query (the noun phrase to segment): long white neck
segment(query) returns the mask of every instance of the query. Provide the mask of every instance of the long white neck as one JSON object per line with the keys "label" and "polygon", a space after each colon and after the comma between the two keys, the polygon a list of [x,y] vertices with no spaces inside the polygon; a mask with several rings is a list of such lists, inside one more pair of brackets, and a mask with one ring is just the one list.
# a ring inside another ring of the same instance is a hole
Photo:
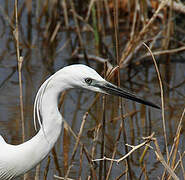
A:
{"label": "long white neck", "polygon": [[[65,84],[65,78],[62,82],[61,76],[59,79],[57,76],[53,75],[42,85],[38,92],[36,100],[36,109],[42,121],[41,127],[39,131],[33,138],[26,142],[17,146],[11,145],[4,143],[4,148],[0,148],[0,160],[7,164],[7,167],[11,167],[12,177],[16,177],[19,175],[24,173],[30,169],[34,167],[42,160],[46,157],[54,145],[58,138],[61,132],[62,124],[62,117],[58,110],[58,98],[60,93],[65,90],[71,88]],[[8,154],[4,157],[1,157],[1,153],[2,155]]]}

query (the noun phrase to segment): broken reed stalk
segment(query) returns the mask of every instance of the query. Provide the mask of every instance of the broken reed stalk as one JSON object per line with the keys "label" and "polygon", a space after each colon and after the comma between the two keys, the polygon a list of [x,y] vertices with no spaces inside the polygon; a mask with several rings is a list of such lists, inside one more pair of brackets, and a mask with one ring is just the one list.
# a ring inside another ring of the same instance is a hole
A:
{"label": "broken reed stalk", "polygon": [[126,65],[124,64],[129,62],[125,62],[126,59],[129,55],[142,40],[144,36],[150,29],[150,28],[154,21],[157,17],[159,13],[166,5],[168,0],[164,0],[159,4],[158,8],[148,22],[142,29],[134,40],[134,42],[130,40],[127,44],[125,49],[121,56],[120,60],[120,64],[119,65],[121,66]]}

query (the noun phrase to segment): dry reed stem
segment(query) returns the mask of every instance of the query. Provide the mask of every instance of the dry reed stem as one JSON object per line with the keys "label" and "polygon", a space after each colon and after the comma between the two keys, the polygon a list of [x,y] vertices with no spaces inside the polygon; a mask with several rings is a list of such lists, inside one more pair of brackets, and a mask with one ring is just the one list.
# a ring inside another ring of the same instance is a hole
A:
{"label": "dry reed stem", "polygon": [[[22,83],[22,74],[21,72],[22,68],[23,58],[24,57],[20,56],[19,39],[19,30],[18,13],[18,0],[16,0],[14,1],[15,15],[15,28],[13,32],[14,37],[16,42],[17,61],[18,61],[18,69],[19,85],[19,89],[20,97],[19,95],[20,101],[20,107],[21,119],[22,135],[22,142],[26,141],[25,140],[25,132],[24,117],[23,100]],[[28,176],[27,172],[25,175],[24,173],[24,180],[26,180]]]}
{"label": "dry reed stem", "polygon": [[[175,165],[176,161],[176,160],[178,149],[180,137],[180,132],[179,132],[174,139],[174,148],[175,146],[172,158],[171,167],[173,169]],[[181,127],[180,130],[181,132]],[[170,161],[170,158],[169,159]]]}
{"label": "dry reed stem", "polygon": [[[104,157],[105,153],[105,139],[106,123],[106,116],[105,118],[106,114],[106,95],[103,95],[102,100],[103,98],[102,107],[103,114],[102,121],[102,129],[101,144],[101,155],[99,156]],[[106,176],[106,161],[101,161],[99,167],[99,179],[102,179],[103,170],[104,172],[104,179]],[[104,65],[104,77],[106,77],[107,64],[105,62]]]}
{"label": "dry reed stem", "polygon": [[180,163],[182,171],[183,177],[185,180],[185,170],[183,164],[182,157],[180,153],[181,152],[178,152],[179,156]]}
{"label": "dry reed stem", "polygon": [[80,152],[80,165],[79,169],[78,178],[76,179],[81,180],[81,176],[83,167],[83,147],[81,147]]}
{"label": "dry reed stem", "polygon": [[[158,77],[161,91],[161,95],[162,111],[163,127],[163,131],[164,135],[165,143],[167,159],[167,163],[169,158],[169,153],[167,144],[166,127],[165,123],[164,106],[164,97],[162,81],[160,75],[159,68],[158,70],[157,64],[152,52],[148,46],[144,43],[143,43],[147,49],[148,49],[151,54],[156,70]],[[155,152],[156,155],[159,160],[163,165],[168,172],[173,178],[177,180],[179,179],[173,171],[171,167],[167,164],[163,157],[161,152],[160,151],[157,141],[155,140],[154,142],[157,150]],[[164,178],[164,173],[163,176]]]}
{"label": "dry reed stem", "polygon": [[[178,126],[176,133],[176,136],[174,138],[174,142],[172,146],[168,160],[168,163],[170,161],[170,157],[171,157],[173,152],[174,152],[174,156],[173,157],[177,156],[175,155],[177,154],[179,141],[181,129],[182,129],[182,121],[185,115],[185,107],[184,109],[181,116]],[[171,161],[173,162],[172,167],[174,170],[175,168],[175,167],[177,164],[177,162],[175,166],[175,160]]]}
{"label": "dry reed stem", "polygon": [[[152,50],[155,45],[157,42],[158,39],[159,41],[161,37],[162,39],[162,30],[158,32],[157,35],[155,35],[152,39],[152,41],[149,46],[151,50]],[[146,41],[145,42],[146,44]],[[153,53],[154,53],[154,52],[153,51]],[[149,54],[150,54],[150,53],[149,52]]]}
{"label": "dry reed stem", "polygon": [[[118,2],[117,0],[114,0],[114,12],[113,10],[114,16],[114,27],[115,39],[116,55],[116,62],[118,66],[118,85],[120,88],[120,67],[119,67],[121,59],[119,59],[120,55],[119,42],[119,23],[118,19],[119,17],[118,8],[119,10],[118,5],[119,7]],[[122,131],[123,135],[124,143],[127,144],[127,136],[125,126],[125,120],[126,119],[122,118]],[[127,155],[126,160],[128,167],[128,171],[130,180],[134,179],[132,177],[132,175],[131,168],[129,158]],[[119,96],[119,104],[121,117],[123,117],[123,103],[121,98]],[[128,149],[126,145],[124,147],[126,153],[128,153]],[[127,112],[127,109],[126,110]]]}
{"label": "dry reed stem", "polygon": [[100,130],[102,126],[103,125],[99,124],[95,131],[95,135],[93,141],[93,145],[91,149],[91,153],[92,159],[94,158],[96,150],[97,142],[98,144],[99,134]]}
{"label": "dry reed stem", "polygon": [[126,170],[122,172],[119,176],[114,179],[116,180],[120,180],[122,177],[123,176],[125,175],[125,178],[124,179],[128,180],[128,175],[127,177],[128,172],[127,174],[128,170],[128,167],[126,163]]}
{"label": "dry reed stem", "polygon": [[93,28],[83,17],[76,13],[75,15],[78,20],[82,21],[84,25],[81,29],[81,32],[88,32],[86,31],[94,32],[94,29]]}
{"label": "dry reed stem", "polygon": [[[44,180],[47,180],[47,177],[49,169],[49,167],[51,159],[49,154],[47,161],[46,167],[44,171]],[[36,180],[36,179],[35,178],[35,180]],[[39,180],[39,179],[38,178],[38,180]]]}
{"label": "dry reed stem", "polygon": [[[167,54],[171,54],[183,51],[185,51],[185,46],[183,46],[178,48],[167,50],[156,51],[152,52],[154,56]],[[146,54],[137,59],[137,61],[141,61],[140,60],[148,57],[152,54],[149,53],[146,53]]]}
{"label": "dry reed stem", "polygon": [[[97,1],[95,2],[96,4],[97,5],[93,7],[96,7],[97,11],[96,9],[97,13],[96,12],[97,16],[97,19],[96,17],[97,20],[96,19],[97,22],[97,31],[98,37],[99,35],[98,31],[99,33],[101,31],[103,36],[104,33],[105,35],[104,30],[102,27],[103,26],[101,20],[101,16],[102,18],[103,14],[101,10],[101,9],[103,2],[104,1]],[[98,47],[100,43],[100,40],[98,40]],[[93,16],[93,11],[92,14]]]}
{"label": "dry reed stem", "polygon": [[39,163],[36,167],[35,177],[34,178],[35,180],[39,180],[40,178],[40,165]]}
{"label": "dry reed stem", "polygon": [[185,107],[184,109],[181,116],[178,126],[176,133],[176,137],[179,133],[180,135],[180,133],[182,126],[182,122],[185,115]]}
{"label": "dry reed stem", "polygon": [[15,20],[16,24],[15,29],[13,32],[14,38],[15,36],[16,46],[17,57],[18,65],[19,83],[20,99],[20,105],[21,117],[22,133],[22,139],[23,143],[25,141],[25,137],[24,122],[24,117],[23,106],[23,102],[22,85],[22,76],[21,72],[23,60],[23,58],[24,57],[20,56],[19,39],[19,35],[18,18],[18,4],[17,0],[15,0]]}
{"label": "dry reed stem", "polygon": [[168,37],[164,39],[166,39],[165,46],[166,50],[168,48],[170,44],[170,40],[173,28],[173,24],[172,17],[173,13],[172,15],[173,2],[174,1],[170,0],[170,5],[171,3],[168,17],[167,28],[166,37]]}
{"label": "dry reed stem", "polygon": [[64,19],[66,28],[68,29],[69,27],[68,12],[67,9],[66,0],[64,0],[61,2],[62,4],[64,15]]}
{"label": "dry reed stem", "polygon": [[59,48],[56,52],[56,55],[62,52],[66,47],[67,45],[68,47],[69,42],[70,44],[71,39],[67,39],[65,43],[60,47]]}
{"label": "dry reed stem", "polygon": [[163,129],[165,144],[167,159],[169,158],[169,153],[167,143],[166,128],[165,115],[164,108],[165,110],[164,97],[163,86],[162,81],[158,67],[156,61],[152,52],[148,46],[143,42],[143,45],[147,48],[150,53],[152,57],[152,59],[154,63],[158,78],[161,92],[161,96],[162,112],[162,117],[163,125]]}
{"label": "dry reed stem", "polygon": [[64,178],[64,180],[67,180],[71,169],[73,166],[74,165],[70,164],[67,170],[67,172]]}
{"label": "dry reed stem", "polygon": [[[118,132],[118,135],[116,139],[116,143],[115,143],[112,155],[111,159],[114,159],[116,154],[117,148],[121,134],[122,130],[122,123],[120,123],[120,128]],[[113,163],[115,161],[111,161],[110,164],[109,168],[107,172],[107,175],[106,180],[109,180],[110,174],[112,169]]]}
{"label": "dry reed stem", "polygon": [[61,22],[58,22],[51,37],[50,40],[51,44],[55,39],[61,25]]}
{"label": "dry reed stem", "polygon": [[104,0],[105,8],[106,13],[107,15],[107,19],[109,27],[110,28],[114,27],[113,26],[111,19],[110,11],[109,6],[107,0]]}
{"label": "dry reed stem", "polygon": [[71,165],[73,161],[78,147],[80,140],[83,130],[85,124],[88,114],[88,112],[86,112],[83,117],[83,119],[81,124],[80,131],[79,131],[77,139],[73,150],[71,159],[70,164]]}
{"label": "dry reed stem", "polygon": [[85,20],[87,22],[90,16],[91,10],[96,0],[91,0],[89,4],[88,9]]}
{"label": "dry reed stem", "polygon": [[83,49],[84,45],[83,47],[83,41],[80,33],[80,29],[76,15],[78,14],[76,13],[74,4],[73,0],[70,0],[71,10],[73,15],[74,23],[75,21],[76,30],[78,37],[80,45]]}
{"label": "dry reed stem", "polygon": [[160,161],[165,168],[165,170],[167,170],[169,174],[173,177],[174,180],[179,180],[179,179],[175,173],[173,172],[172,168],[168,165],[164,159],[159,147],[158,143],[156,138],[153,139],[156,149],[155,151],[154,151],[158,160]]}
{"label": "dry reed stem", "polygon": [[[102,99],[103,97],[102,109],[103,113],[102,122],[102,130],[101,145],[101,157],[104,157],[105,151],[105,139],[106,123],[106,117],[105,119],[106,110],[105,105],[106,107],[106,95],[103,95]],[[99,173],[99,179],[102,179],[102,174],[104,169],[104,179],[106,176],[106,162],[104,161],[105,162],[100,162]]]}
{"label": "dry reed stem", "polygon": [[88,161],[90,165],[91,174],[90,178],[91,177],[96,180],[98,180],[97,175],[96,177],[96,173],[94,169],[94,168],[93,164],[94,165],[92,161],[92,157],[91,159],[87,153],[87,151],[84,151],[85,149],[84,148],[86,147],[83,146],[83,150],[84,152]]}
{"label": "dry reed stem", "polygon": [[62,173],[61,172],[60,166],[59,163],[57,156],[57,151],[56,153],[55,147],[53,147],[51,152],[52,152],[54,163],[57,171],[60,177]]}
{"label": "dry reed stem", "polygon": [[132,28],[131,29],[130,40],[133,41],[135,34],[136,23],[137,15],[138,2],[139,4],[138,0],[136,0],[135,5],[135,7],[133,19]]}
{"label": "dry reed stem", "polygon": [[[176,164],[173,170],[174,171],[175,171],[181,162],[181,159],[179,159]],[[185,155],[185,151],[184,151],[181,156],[182,159]],[[171,178],[170,175],[168,179],[169,180]]]}

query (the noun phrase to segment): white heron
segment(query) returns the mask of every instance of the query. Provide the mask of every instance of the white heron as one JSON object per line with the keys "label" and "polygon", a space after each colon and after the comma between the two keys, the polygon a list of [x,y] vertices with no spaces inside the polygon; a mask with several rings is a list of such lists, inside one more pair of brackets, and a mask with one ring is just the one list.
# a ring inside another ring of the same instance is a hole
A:
{"label": "white heron", "polygon": [[34,108],[34,122],[35,124],[36,115],[40,126],[39,132],[32,138],[26,142],[19,145],[12,145],[5,142],[1,135],[0,138],[0,179],[6,180],[7,179],[12,179],[27,172],[28,171],[33,168],[45,158],[48,154],[54,145],[58,138],[61,132],[63,119],[58,109],[58,100],[60,93],[68,89],[75,88],[80,88],[102,93],[116,95],[125,98],[133,100],[137,102],[157,108],[159,108],[158,106],[150,102],[141,99],[137,97],[133,94],[118,87],[108,82],[101,77],[96,71],[91,68],[87,66],[78,64],[65,67],[57,72],[45,81],[42,85],[38,91],[35,99]]}

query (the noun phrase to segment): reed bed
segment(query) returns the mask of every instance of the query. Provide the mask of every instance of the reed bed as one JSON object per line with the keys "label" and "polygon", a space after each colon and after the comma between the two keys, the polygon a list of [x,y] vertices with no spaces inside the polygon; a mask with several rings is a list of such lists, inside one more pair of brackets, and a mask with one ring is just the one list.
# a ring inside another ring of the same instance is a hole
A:
{"label": "reed bed", "polygon": [[[10,120],[11,124],[16,118],[16,125],[12,131],[18,132],[15,142],[10,138],[13,143],[20,143],[30,138],[34,133],[30,108],[33,104],[35,93],[40,84],[50,75],[63,66],[76,63],[82,63],[93,67],[106,79],[120,86],[129,87],[143,96],[147,94],[146,99],[151,99],[157,103],[161,104],[161,111],[159,111],[118,98],[89,93],[69,91],[62,94],[59,103],[59,108],[66,120],[63,133],[50,154],[38,167],[25,175],[24,179],[96,179],[100,180],[117,179],[185,179],[184,159],[185,151],[183,139],[185,135],[184,130],[184,116],[185,112],[184,95],[185,81],[179,68],[185,67],[185,35],[184,26],[185,6],[181,1],[165,0],[134,0],[104,0],[98,1],[94,0],[82,1],[68,0],[57,1],[59,0],[34,1],[30,0],[12,1],[7,0],[0,3],[1,42],[0,59],[0,66],[9,71],[0,84],[0,92],[12,87],[10,81],[17,81],[15,75],[19,79],[16,88],[19,95],[20,109],[19,113]],[[14,136],[9,132],[9,137]],[[5,127],[10,128],[9,124]]]}

